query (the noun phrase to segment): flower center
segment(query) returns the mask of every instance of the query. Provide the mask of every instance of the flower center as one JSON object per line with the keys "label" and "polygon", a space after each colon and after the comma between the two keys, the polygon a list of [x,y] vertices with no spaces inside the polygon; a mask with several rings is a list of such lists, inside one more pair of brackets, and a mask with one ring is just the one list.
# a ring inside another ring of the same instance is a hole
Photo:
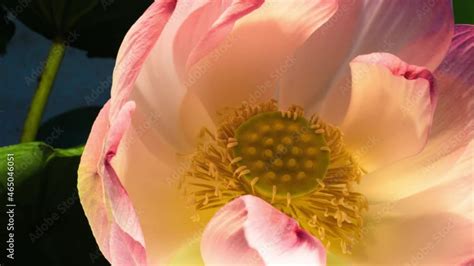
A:
{"label": "flower center", "polygon": [[308,120],[303,117],[293,116],[278,112],[265,112],[252,117],[240,125],[235,132],[235,143],[232,139],[231,144],[235,158],[242,158],[237,163],[237,167],[248,169],[242,172],[241,176],[246,185],[248,192],[269,198],[273,201],[278,198],[297,197],[308,194],[320,187],[329,165],[329,149],[320,129],[317,134],[312,128]]}
{"label": "flower center", "polygon": [[317,115],[305,116],[303,109],[297,106],[291,106],[287,111],[280,111],[274,100],[256,105],[244,104],[238,108],[226,110],[222,113],[215,134],[204,128],[196,151],[191,157],[189,168],[180,181],[180,186],[189,204],[195,211],[194,219],[207,220],[221,207],[235,198],[247,194],[252,194],[265,200],[281,211],[298,221],[303,228],[325,243],[326,247],[336,252],[349,253],[361,236],[363,222],[362,213],[367,207],[366,197],[354,191],[354,187],[359,181],[364,172],[350,153],[345,149],[342,133],[335,127],[325,123]]}

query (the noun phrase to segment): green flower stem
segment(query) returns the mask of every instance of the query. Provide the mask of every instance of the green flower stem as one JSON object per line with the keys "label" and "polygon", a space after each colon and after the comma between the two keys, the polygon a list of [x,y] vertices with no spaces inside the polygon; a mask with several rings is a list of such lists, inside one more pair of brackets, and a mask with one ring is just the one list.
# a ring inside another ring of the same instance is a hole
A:
{"label": "green flower stem", "polygon": [[52,89],[56,76],[65,53],[66,47],[64,43],[60,41],[54,41],[51,47],[43,69],[37,89],[33,97],[24,125],[20,141],[21,143],[33,141],[35,140],[41,121],[45,107]]}

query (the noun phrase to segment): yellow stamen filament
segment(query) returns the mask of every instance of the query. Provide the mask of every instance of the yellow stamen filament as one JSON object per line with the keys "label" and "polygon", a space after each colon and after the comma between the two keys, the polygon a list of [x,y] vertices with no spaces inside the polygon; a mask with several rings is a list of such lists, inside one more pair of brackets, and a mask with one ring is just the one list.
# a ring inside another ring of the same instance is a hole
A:
{"label": "yellow stamen filament", "polygon": [[227,144],[227,148],[232,148],[237,146],[238,144],[238,142],[230,142]]}
{"label": "yellow stamen filament", "polygon": [[241,158],[243,157],[235,157],[237,158],[233,158],[230,163],[231,165],[235,164],[243,159]]}
{"label": "yellow stamen filament", "polygon": [[272,196],[271,203],[273,204],[275,202],[275,198],[277,191],[277,186],[275,185],[273,185],[272,190]]}
{"label": "yellow stamen filament", "polygon": [[258,182],[259,178],[260,177],[254,177],[256,178],[252,179],[251,183],[252,193],[255,194],[255,190],[254,188],[256,183]]}
{"label": "yellow stamen filament", "polygon": [[323,134],[326,132],[322,129],[318,129],[314,131],[316,134]]}

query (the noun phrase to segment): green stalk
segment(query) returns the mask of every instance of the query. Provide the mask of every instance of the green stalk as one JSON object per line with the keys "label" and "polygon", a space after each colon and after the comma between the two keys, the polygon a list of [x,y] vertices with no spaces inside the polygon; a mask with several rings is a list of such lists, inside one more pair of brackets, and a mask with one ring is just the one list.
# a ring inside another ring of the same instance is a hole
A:
{"label": "green stalk", "polygon": [[52,89],[54,82],[65,52],[66,47],[64,43],[60,41],[54,41],[51,47],[36,91],[33,97],[24,125],[20,141],[21,143],[33,141],[35,140],[41,121],[45,107]]}

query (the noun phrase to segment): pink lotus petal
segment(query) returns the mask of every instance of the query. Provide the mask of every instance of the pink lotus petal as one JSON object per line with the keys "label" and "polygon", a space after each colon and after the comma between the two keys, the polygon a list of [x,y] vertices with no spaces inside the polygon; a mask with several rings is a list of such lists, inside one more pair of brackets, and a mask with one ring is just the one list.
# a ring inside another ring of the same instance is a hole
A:
{"label": "pink lotus petal", "polygon": [[141,67],[153,46],[158,39],[163,29],[171,15],[176,5],[176,0],[159,0],[152,3],[150,7],[145,12],[135,23],[130,29],[124,39],[118,53],[113,76],[113,81],[111,95],[112,100],[110,114],[111,120],[118,113],[123,104],[128,101],[133,88],[134,83],[140,71]]}
{"label": "pink lotus petal", "polygon": [[324,248],[320,242],[304,231],[298,226],[297,222],[275,209],[269,204],[259,198],[248,195],[234,200],[219,210],[208,224],[204,231],[201,243],[201,254],[206,265],[325,265],[326,259]]}
{"label": "pink lotus petal", "polygon": [[[462,263],[461,262],[460,266],[472,266],[474,263],[474,256],[466,260]],[[474,251],[473,252],[474,254]]]}
{"label": "pink lotus petal", "polygon": [[202,37],[190,53],[186,65],[188,69],[209,53],[220,44],[221,41],[224,40],[231,31],[236,21],[240,18],[248,14],[262,5],[265,0],[258,0],[256,1],[233,1],[230,7],[225,10],[220,16],[211,26],[207,33]]}
{"label": "pink lotus petal", "polygon": [[293,55],[296,49],[304,43],[310,35],[328,20],[337,11],[337,1],[267,1],[261,7],[241,19],[223,43],[211,53],[191,68],[190,75],[198,76],[191,84],[192,89],[203,103],[211,116],[216,119],[216,112],[225,107],[240,105],[244,101],[255,103],[265,101],[274,96],[280,78],[291,68],[294,63]]}
{"label": "pink lotus petal", "polygon": [[[193,62],[208,54],[210,50],[219,45],[227,36],[236,21],[261,5],[261,0],[245,1],[241,0],[231,1],[179,1],[174,12],[159,39],[154,45],[137,78],[131,99],[136,101],[141,113],[145,114],[154,113],[163,117],[159,128],[155,128],[155,135],[163,137],[167,141],[182,151],[187,151],[194,142],[196,134],[203,126],[213,126],[206,111],[193,93],[187,90],[194,81],[194,76],[188,75],[187,68]],[[188,114],[192,114],[194,123],[183,122]]]}
{"label": "pink lotus petal", "polygon": [[453,41],[448,55],[435,73],[439,87],[439,97],[438,106],[433,121],[432,133],[423,152],[365,177],[360,187],[365,195],[373,201],[380,203],[369,208],[368,220],[375,221],[366,225],[365,236],[361,242],[366,244],[359,247],[353,258],[359,261],[383,264],[388,263],[412,265],[465,265],[473,260],[474,248],[474,238],[471,233],[474,225],[474,204],[472,200],[472,186],[474,175],[472,166],[474,151],[473,133],[472,126],[474,117],[472,113],[474,76],[472,70],[474,66],[474,47],[471,43],[474,39],[474,26],[456,26]]}
{"label": "pink lotus petal", "polygon": [[450,0],[442,0],[434,2],[431,0],[423,0],[412,2],[407,2],[403,0],[387,1],[370,1],[365,1],[360,20],[360,27],[356,35],[355,49],[352,54],[354,55],[371,53],[377,51],[391,53],[412,65],[418,65],[426,67],[432,71],[441,63],[449,47],[453,32],[454,21],[452,8],[452,4]]}
{"label": "pink lotus petal", "polygon": [[[308,113],[320,112],[320,106],[327,94],[332,82],[336,79],[339,71],[344,68],[344,64],[348,68],[348,58],[354,45],[354,41],[357,37],[356,33],[363,25],[358,23],[364,11],[362,1],[346,0],[338,1],[339,7],[337,11],[327,22],[314,32],[302,46],[296,50],[294,64],[282,78],[279,97],[279,101],[283,108],[293,104],[297,104],[305,108]],[[337,108],[343,109],[341,105]]]}
{"label": "pink lotus petal", "polygon": [[[97,242],[102,252],[107,259],[112,262],[118,261],[127,262],[126,265],[142,265],[146,263],[145,244],[138,219],[128,196],[110,163],[122,138],[123,133],[129,126],[131,113],[134,108],[134,104],[130,102],[124,105],[112,123],[108,122],[108,115],[110,105],[106,104],[95,122],[90,136],[85,148],[78,173],[78,186],[81,202]],[[126,255],[122,254],[132,250],[132,253]]]}
{"label": "pink lotus petal", "polygon": [[458,265],[472,258],[474,243],[474,239],[471,234],[473,226],[472,221],[448,212],[442,213],[424,214],[412,216],[396,212],[397,202],[385,204],[379,209],[369,209],[368,219],[360,243],[353,252],[349,259],[352,265]]}
{"label": "pink lotus petal", "polygon": [[397,211],[409,215],[419,215],[427,213],[448,212],[457,214],[470,220],[474,223],[474,204],[472,197],[474,193],[473,189],[474,175],[473,169],[474,141],[470,141],[472,142],[466,147],[465,152],[457,161],[453,163],[453,167],[447,173],[443,174],[443,181],[439,184],[434,183],[430,186],[426,185],[427,189],[423,190],[405,198],[398,200],[396,205]]}
{"label": "pink lotus petal", "polygon": [[351,92],[351,83],[349,63],[353,58],[359,55],[377,52],[384,52],[393,54],[409,64],[427,67],[431,72],[439,65],[446,53],[452,36],[454,19],[450,0],[434,1],[430,0],[408,1],[403,0],[381,1],[364,0],[366,1],[341,0],[338,12],[322,27],[317,31],[313,35],[297,53],[294,66],[281,83],[280,99],[283,105],[298,104],[302,106],[310,113],[316,112],[322,115],[325,120],[338,124],[343,119],[349,103]]}
{"label": "pink lotus petal", "polygon": [[[360,187],[364,194],[375,201],[387,201],[399,199],[410,196],[433,187],[451,182],[452,178],[462,177],[462,172],[458,171],[452,172],[455,168],[469,170],[469,164],[473,153],[469,145],[474,137],[474,114],[471,109],[474,104],[474,48],[472,44],[474,40],[474,26],[460,25],[456,29],[451,47],[447,56],[441,65],[434,73],[439,93],[437,106],[433,119],[433,124],[428,142],[423,151],[419,154],[369,175],[364,178]],[[455,166],[463,161],[459,159],[469,155],[471,157],[466,159],[464,166]],[[389,193],[386,191],[398,191]]]}
{"label": "pink lotus petal", "polygon": [[341,128],[345,135],[345,141],[348,148],[359,161],[366,170],[371,171],[395,161],[418,153],[425,146],[431,124],[436,102],[436,95],[433,85],[431,73],[425,68],[409,65],[392,55],[380,53],[356,57],[351,63],[352,77],[352,91],[351,100],[347,114],[342,124]]}
{"label": "pink lotus petal", "polygon": [[[474,204],[472,200],[473,190],[472,186],[474,176],[472,167],[474,142],[471,142],[465,154],[455,163],[455,167],[450,170],[445,182],[436,185],[426,190],[396,201],[389,201],[370,206],[366,226],[359,250],[355,254],[354,259],[366,262],[382,264],[386,263],[416,265],[458,265],[473,258],[474,252],[474,236],[470,233],[474,227]],[[388,194],[404,189],[400,187],[391,187],[392,191],[384,191]]]}
{"label": "pink lotus petal", "polygon": [[108,115],[110,105],[108,101],[103,107],[95,121],[82,155],[78,171],[78,189],[80,200],[92,230],[94,236],[104,256],[108,259],[110,259],[109,243],[111,226],[111,221],[108,216],[103,194],[103,186],[101,178],[98,174],[98,162],[100,158],[105,137],[109,128]]}
{"label": "pink lotus petal", "polygon": [[146,258],[146,252],[142,244],[131,238],[129,234],[125,233],[118,225],[112,223],[112,227],[110,243],[110,250],[111,254],[110,259],[110,264],[119,266],[123,265],[147,265]]}
{"label": "pink lotus petal", "polygon": [[132,121],[132,125],[125,134],[121,144],[118,148],[116,155],[112,161],[112,165],[131,199],[138,215],[148,251],[147,256],[149,265],[167,265],[169,257],[181,246],[187,243],[188,238],[194,237],[199,229],[200,224],[190,219],[193,213],[191,208],[177,188],[179,180],[189,166],[189,158],[180,156],[174,148],[159,138],[154,138],[151,127],[154,123],[160,123],[160,119],[141,122],[136,119],[139,113],[135,111]]}
{"label": "pink lotus petal", "polygon": [[[176,184],[188,165],[178,153],[177,148],[181,148],[186,140],[182,135],[192,135],[186,129],[195,124],[200,129],[207,124],[198,115],[206,116],[206,110],[199,111],[199,102],[188,93],[181,90],[183,81],[179,77],[184,70],[188,55],[191,51],[200,52],[196,47],[201,37],[209,35],[214,41],[218,41],[213,34],[218,34],[222,26],[223,33],[236,20],[250,10],[239,12],[237,10],[249,5],[257,5],[259,1],[233,1],[179,1],[171,18],[145,61],[134,86],[131,98],[136,100],[137,106],[130,127],[124,135],[123,144],[118,147],[117,153],[112,162],[114,169],[130,196],[138,213],[145,236],[148,249],[153,250],[148,256],[149,264],[166,263],[167,257],[179,247],[197,230],[199,225],[190,219],[192,214],[176,188]],[[227,15],[227,22],[222,22]],[[208,33],[211,28],[214,33]]]}
{"label": "pink lotus petal", "polygon": [[128,102],[122,107],[115,120],[112,121],[112,124],[107,135],[103,153],[103,164],[99,166],[99,174],[102,175],[105,194],[113,217],[119,228],[129,235],[136,241],[140,243],[144,247],[145,245],[139,222],[132,204],[125,189],[122,185],[114,169],[111,164],[111,161],[116,154],[117,148],[121,141],[123,135],[130,125],[131,119],[131,114],[135,108],[135,104],[132,102]]}

